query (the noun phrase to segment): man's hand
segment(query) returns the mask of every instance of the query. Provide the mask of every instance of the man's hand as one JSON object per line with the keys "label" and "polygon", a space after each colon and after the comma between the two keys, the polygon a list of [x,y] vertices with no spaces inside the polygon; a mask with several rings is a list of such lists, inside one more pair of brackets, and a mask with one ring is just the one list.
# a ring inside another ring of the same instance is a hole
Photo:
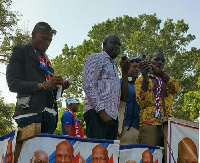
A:
{"label": "man's hand", "polygon": [[140,61],[139,66],[140,72],[142,73],[143,79],[145,82],[148,82],[148,78],[149,80],[148,76],[148,72],[149,64],[148,66],[149,62],[145,60],[141,62]]}
{"label": "man's hand", "polygon": [[164,72],[160,69],[151,63],[149,61],[148,66],[151,67],[155,74],[159,75],[161,78]]}
{"label": "man's hand", "polygon": [[124,60],[126,61],[122,61],[121,60],[120,65],[122,69],[122,73],[128,73],[128,71],[130,68],[130,66],[131,64],[129,59]]}
{"label": "man's hand", "polygon": [[70,85],[70,82],[68,81],[64,81],[62,85],[63,92],[65,89],[68,89]]}
{"label": "man's hand", "polygon": [[63,78],[59,76],[54,76],[49,80],[51,81],[45,82],[45,87],[46,89],[50,89],[57,86],[58,85],[62,85],[63,83]]}
{"label": "man's hand", "polygon": [[100,117],[100,118],[104,124],[108,125],[112,125],[113,124],[113,120],[112,119],[105,111],[106,110],[102,110],[98,112]]}

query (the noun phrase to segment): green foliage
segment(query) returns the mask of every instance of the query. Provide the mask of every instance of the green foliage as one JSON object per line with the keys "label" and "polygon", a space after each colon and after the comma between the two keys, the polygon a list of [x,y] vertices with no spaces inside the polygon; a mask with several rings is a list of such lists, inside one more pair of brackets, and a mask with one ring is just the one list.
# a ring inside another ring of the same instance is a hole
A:
{"label": "green foliage", "polygon": [[183,111],[188,111],[190,114],[190,119],[193,121],[199,117],[200,100],[200,78],[199,76],[197,84],[198,88],[198,90],[192,91],[190,91],[184,94],[184,102]]}
{"label": "green foliage", "polygon": [[11,38],[11,35],[10,37],[6,36],[3,39],[2,44],[0,44],[0,52],[1,50],[0,57],[0,62],[5,63],[7,63],[9,60],[13,49],[16,45],[20,45],[27,44],[29,41],[30,43],[31,38],[28,32],[25,32],[19,29],[17,29]]}
{"label": "green foliage", "polygon": [[[82,103],[79,104],[79,108],[78,110],[75,114],[77,118],[81,121],[81,126],[85,134],[85,132],[86,126],[83,115],[83,108],[84,104]],[[61,108],[59,111],[58,116],[58,122],[57,127],[54,133],[54,134],[61,135],[62,135],[61,119],[61,118],[66,109],[65,108]]]}
{"label": "green foliage", "polygon": [[56,131],[55,129],[54,134],[61,135],[62,135],[62,131],[61,122],[61,118],[64,112],[65,112],[65,108],[61,108],[58,113],[58,121]]}
{"label": "green foliage", "polygon": [[84,94],[82,88],[82,77],[84,60],[89,55],[96,52],[100,52],[102,48],[102,42],[104,37],[109,34],[114,33],[118,34],[120,36],[122,44],[121,51],[121,56],[117,58],[118,62],[122,55],[133,56],[141,54],[146,54],[147,56],[154,51],[163,51],[166,55],[166,60],[165,71],[171,76],[179,81],[182,88],[180,93],[174,97],[173,114],[178,118],[190,120],[190,111],[182,111],[183,101],[183,96],[187,91],[197,90],[197,86],[195,84],[200,74],[199,64],[200,56],[200,50],[194,47],[187,51],[186,46],[195,39],[194,35],[188,33],[189,25],[184,22],[184,20],[173,21],[173,19],[168,19],[163,22],[155,16],[156,14],[151,15],[143,14],[136,17],[132,17],[125,15],[122,17],[117,17],[111,20],[109,19],[104,22],[94,25],[88,33],[89,39],[83,41],[82,45],[69,48],[66,44],[63,49],[63,53],[54,59],[53,63],[56,73],[67,78],[69,76],[73,76],[73,83],[67,91],[67,95],[83,98]]}
{"label": "green foliage", "polygon": [[5,98],[1,97],[1,93],[0,95],[0,136],[1,136],[12,131],[13,129],[14,131],[15,126],[14,128],[14,123],[12,118],[14,113],[14,104],[6,104],[4,103],[4,99]]}
{"label": "green foliage", "polygon": [[[16,28],[17,23],[19,19],[18,18],[20,15],[16,12],[10,10],[10,6],[12,2],[11,0],[1,0],[0,3],[0,63],[7,63],[10,57],[13,47],[17,45],[22,44],[29,42],[30,38],[29,33]],[[3,97],[0,96],[0,135],[2,135],[12,131],[14,128],[14,122],[12,118],[12,117],[14,113],[14,104],[5,104],[4,101]]]}
{"label": "green foliage", "polygon": [[0,3],[0,35],[10,35],[10,31],[14,30],[13,29],[13,26],[17,25],[18,18],[16,18],[20,15],[16,12],[14,12],[10,10],[10,6],[12,2],[12,0],[1,0]]}
{"label": "green foliage", "polygon": [[10,10],[11,0],[3,0],[1,1],[0,2],[0,62],[3,63],[7,63],[10,57],[13,47],[17,45],[24,44],[30,41],[30,36],[28,32],[26,30],[25,32],[19,29],[16,29],[16,26],[19,19],[18,18],[20,15],[16,12]]}

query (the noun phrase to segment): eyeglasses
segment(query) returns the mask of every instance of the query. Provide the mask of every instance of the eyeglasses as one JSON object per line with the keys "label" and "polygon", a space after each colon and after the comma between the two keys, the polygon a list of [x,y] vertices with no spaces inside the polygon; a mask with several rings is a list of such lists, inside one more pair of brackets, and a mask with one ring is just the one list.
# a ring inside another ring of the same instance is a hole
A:
{"label": "eyeglasses", "polygon": [[[57,31],[53,29],[52,29],[48,32],[51,33],[54,35],[56,35]],[[38,25],[35,27],[42,29],[47,30],[46,27],[39,25]]]}

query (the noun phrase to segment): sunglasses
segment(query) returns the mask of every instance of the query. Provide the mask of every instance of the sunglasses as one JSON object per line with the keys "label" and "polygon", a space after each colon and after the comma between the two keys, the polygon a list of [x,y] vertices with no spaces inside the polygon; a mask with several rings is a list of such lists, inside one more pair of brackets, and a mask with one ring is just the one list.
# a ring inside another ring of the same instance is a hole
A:
{"label": "sunglasses", "polygon": [[[48,32],[51,33],[54,35],[56,35],[57,31],[53,29]],[[39,25],[37,25],[37,29],[38,28],[42,29],[47,30],[46,27]]]}

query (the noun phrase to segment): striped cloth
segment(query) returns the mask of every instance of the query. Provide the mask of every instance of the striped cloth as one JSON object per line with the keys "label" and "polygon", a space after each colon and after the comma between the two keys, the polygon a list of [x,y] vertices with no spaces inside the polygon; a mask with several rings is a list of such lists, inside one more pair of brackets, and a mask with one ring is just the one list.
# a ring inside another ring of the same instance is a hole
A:
{"label": "striped cloth", "polygon": [[86,95],[84,109],[84,113],[91,109],[95,109],[97,112],[101,110],[105,110],[106,113],[114,119],[117,119],[118,115],[118,109],[120,101],[121,91],[121,86],[117,70],[116,71],[115,65],[117,62],[112,59],[107,53],[103,51],[103,52],[99,53],[95,53],[88,56],[85,61],[84,65],[83,84],[83,88]]}

